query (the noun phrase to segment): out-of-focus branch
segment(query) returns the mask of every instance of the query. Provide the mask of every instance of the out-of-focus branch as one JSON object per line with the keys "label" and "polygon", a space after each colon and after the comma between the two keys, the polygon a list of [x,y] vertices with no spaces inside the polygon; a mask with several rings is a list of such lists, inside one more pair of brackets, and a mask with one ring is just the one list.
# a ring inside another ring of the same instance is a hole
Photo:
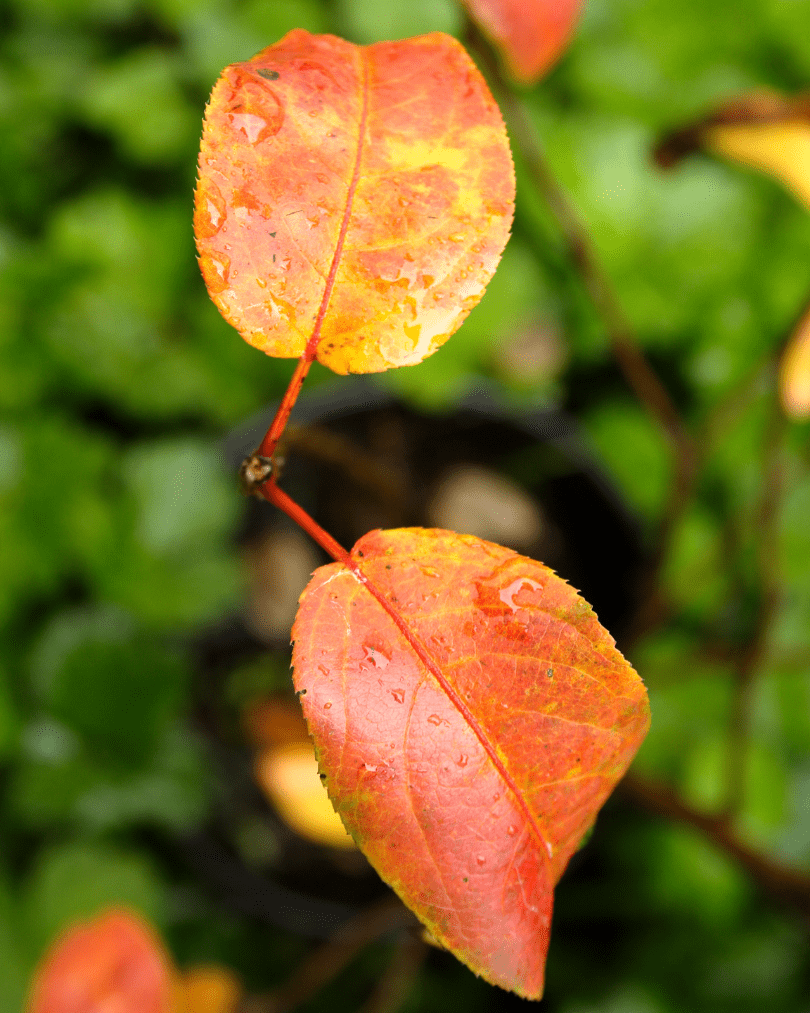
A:
{"label": "out-of-focus branch", "polygon": [[306,425],[289,424],[280,441],[277,453],[284,454],[292,448],[311,458],[335,466],[360,487],[372,493],[382,504],[401,503],[407,498],[407,486],[404,475],[377,456],[366,451],[342,435],[330,431],[316,424],[311,423]]}
{"label": "out-of-focus branch", "polygon": [[407,1000],[428,951],[428,946],[417,932],[412,930],[404,932],[400,935],[395,953],[369,999],[361,1008],[360,1013],[396,1013]]}
{"label": "out-of-focus branch", "polygon": [[716,846],[738,861],[748,872],[758,885],[773,896],[797,909],[810,918],[810,875],[785,865],[757,851],[739,839],[727,817],[705,814],[691,807],[668,785],[630,773],[623,781],[621,787],[623,794],[653,813],[691,826],[699,830]]}
{"label": "out-of-focus branch", "polygon": [[777,561],[778,514],[784,483],[781,449],[786,426],[786,420],[775,393],[772,398],[771,413],[765,438],[762,484],[760,499],[754,522],[754,536],[756,540],[757,611],[751,636],[738,655],[736,666],[736,682],[729,735],[726,800],[726,811],[730,817],[739,812],[744,800],[745,774],[750,735],[751,705],[759,664],[769,629],[780,600],[780,585]]}
{"label": "out-of-focus branch", "polygon": [[505,80],[489,44],[472,20],[467,21],[467,42],[480,58],[494,86],[516,145],[527,170],[558,224],[591,299],[602,319],[617,362],[628,384],[651,415],[664,431],[676,450],[679,472],[692,473],[694,454],[692,441],[668,392],[642,352],[622,311],[609,280],[600,263],[592,243],[565,191],[555,178],[545,157],[536,132],[523,104]]}
{"label": "out-of-focus branch", "polygon": [[698,454],[695,443],[669,393],[645,356],[619,303],[609,279],[600,262],[592,242],[564,189],[556,179],[545,157],[537,133],[523,104],[504,78],[491,47],[472,20],[467,18],[466,44],[478,55],[494,87],[516,146],[532,180],[556,220],[585,288],[602,320],[616,361],[627,384],[667,439],[672,449],[674,462],[673,484],[641,583],[639,612],[627,639],[632,642],[661,620],[664,610],[657,588],[661,567],[666,557],[673,532],[692,496],[698,464]]}
{"label": "out-of-focus branch", "polygon": [[362,911],[345,924],[326,942],[315,949],[297,966],[284,984],[266,995],[246,997],[240,1006],[239,1013],[287,1013],[310,999],[332,980],[369,944],[393,931],[418,925],[418,919],[394,896],[390,896]]}

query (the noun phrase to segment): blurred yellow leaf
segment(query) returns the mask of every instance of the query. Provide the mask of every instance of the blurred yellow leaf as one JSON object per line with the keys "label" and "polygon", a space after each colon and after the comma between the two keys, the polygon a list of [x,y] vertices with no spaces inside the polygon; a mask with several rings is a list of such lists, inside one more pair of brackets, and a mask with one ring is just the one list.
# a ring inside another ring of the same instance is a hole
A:
{"label": "blurred yellow leaf", "polygon": [[274,699],[256,700],[244,709],[242,723],[247,737],[254,747],[261,749],[308,741],[308,730],[300,706],[296,700]]}
{"label": "blurred yellow leaf", "polygon": [[256,760],[255,773],[257,781],[285,823],[301,836],[315,843],[332,847],[352,849],[355,845],[334,809],[320,778],[312,743],[308,739],[263,751]]}
{"label": "blurred yellow leaf", "polygon": [[781,360],[779,383],[781,402],[786,413],[791,419],[802,420],[810,418],[810,309],[803,316],[790,339]]}
{"label": "blurred yellow leaf", "polygon": [[181,972],[175,982],[173,998],[172,1013],[234,1013],[242,994],[241,984],[237,976],[229,969],[214,965],[200,965]]}
{"label": "blurred yellow leaf", "polygon": [[804,95],[788,97],[763,91],[737,97],[704,118],[672,133],[659,144],[655,153],[656,160],[664,167],[670,166],[697,149],[705,150],[726,159],[757,169],[774,178],[810,210],[810,97]]}
{"label": "blurred yellow leaf", "polygon": [[732,124],[708,129],[705,135],[705,145],[707,149],[725,158],[756,168],[778,180],[802,203],[810,210],[810,122],[795,120],[779,123],[762,123],[747,125]]}

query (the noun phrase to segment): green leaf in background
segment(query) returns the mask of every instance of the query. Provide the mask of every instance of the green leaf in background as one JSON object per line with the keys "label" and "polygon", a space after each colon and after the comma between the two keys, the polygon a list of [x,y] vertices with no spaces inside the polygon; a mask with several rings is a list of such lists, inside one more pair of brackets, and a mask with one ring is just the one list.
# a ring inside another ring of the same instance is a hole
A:
{"label": "green leaf in background", "polygon": [[669,449],[660,430],[639,405],[629,401],[604,402],[590,412],[585,419],[586,431],[596,446],[607,470],[634,509],[647,521],[655,520],[659,514],[671,480],[671,465]]}
{"label": "green leaf in background", "polygon": [[20,921],[17,903],[4,870],[0,867],[0,1013],[16,1013],[21,1009],[30,967],[20,940]]}
{"label": "green leaf in background", "polygon": [[351,0],[338,0],[338,16],[344,22],[347,37],[361,44],[370,44],[383,40],[398,40],[437,31],[455,35],[459,33],[462,21],[459,5],[451,0],[413,0],[405,5],[394,0],[366,0],[362,3],[356,3]]}
{"label": "green leaf in background", "polygon": [[150,863],[142,854],[99,843],[72,842],[56,846],[42,853],[30,875],[23,891],[22,908],[29,953],[38,957],[60,931],[75,920],[88,918],[108,906],[121,905],[132,907],[147,919],[160,924],[164,916],[164,900],[162,886]]}
{"label": "green leaf in background", "polygon": [[97,128],[109,131],[125,153],[140,162],[160,164],[173,161],[188,151],[189,146],[199,133],[197,114],[182,92],[178,78],[180,65],[163,47],[143,47],[114,62],[98,68],[86,82],[81,104],[88,123]]}

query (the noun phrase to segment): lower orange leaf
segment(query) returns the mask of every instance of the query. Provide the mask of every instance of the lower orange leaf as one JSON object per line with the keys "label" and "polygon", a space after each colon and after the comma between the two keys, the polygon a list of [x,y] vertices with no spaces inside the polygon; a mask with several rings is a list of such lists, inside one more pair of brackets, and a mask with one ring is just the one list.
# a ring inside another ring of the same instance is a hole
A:
{"label": "lower orange leaf", "polygon": [[169,1013],[171,1008],[172,970],[159,939],[147,924],[132,912],[113,909],[90,921],[72,926],[50,949],[36,972],[26,1013]]}
{"label": "lower orange leaf", "polygon": [[351,551],[352,567],[337,563],[319,568],[302,596],[294,634],[294,677],[332,803],[369,861],[444,946],[484,979],[531,999],[542,995],[554,886],[609,793],[627,769],[650,725],[646,689],[585,601],[546,566],[493,543],[435,528],[369,532]]}

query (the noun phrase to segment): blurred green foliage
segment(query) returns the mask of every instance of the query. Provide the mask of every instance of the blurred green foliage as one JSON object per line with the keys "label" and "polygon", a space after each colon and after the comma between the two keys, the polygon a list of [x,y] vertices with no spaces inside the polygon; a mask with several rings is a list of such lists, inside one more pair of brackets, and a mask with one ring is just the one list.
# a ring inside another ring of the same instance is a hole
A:
{"label": "blurred green foliage", "polygon": [[[16,1012],[33,963],[60,927],[111,902],[128,902],[158,922],[181,961],[219,960],[235,965],[257,991],[279,983],[306,947],[288,934],[221,910],[178,868],[167,845],[205,823],[224,778],[190,713],[197,705],[193,637],[238,610],[243,578],[233,537],[241,508],[216,441],[282,392],[291,366],[253,351],[222,321],[205,292],[195,261],[190,212],[200,123],[208,92],[223,65],[249,57],[294,27],[335,32],[362,43],[463,26],[458,6],[441,0],[4,0],[0,5],[0,981],[0,1013]],[[661,130],[694,118],[728,95],[761,86],[790,91],[810,88],[810,0],[589,1],[572,47],[546,81],[522,94],[553,164],[586,223],[628,318],[687,418],[713,436],[694,503],[680,520],[663,572],[672,621],[637,647],[633,660],[650,687],[654,725],[636,766],[669,782],[694,806],[709,813],[722,805],[734,676],[726,648],[750,637],[772,393],[751,373],[777,345],[810,291],[810,217],[771,181],[698,156],[666,175],[653,166],[649,152]],[[806,1011],[810,977],[806,928],[762,897],[736,863],[694,831],[653,821],[618,803],[609,806],[571,884],[559,887],[546,1008],[571,1013]],[[604,331],[518,158],[519,202],[513,239],[489,291],[457,336],[422,366],[385,375],[381,382],[423,409],[446,409],[485,375],[516,405],[566,408],[579,419],[593,452],[648,538],[660,517],[673,474],[666,443],[618,378]],[[756,679],[740,833],[763,852],[808,869],[810,847],[810,428],[792,425],[782,446],[785,495],[778,504],[774,569],[780,597]],[[499,1000],[462,968],[437,956],[427,964],[404,1010],[489,1009]],[[382,944],[369,953],[307,1008],[357,1009],[390,953]],[[237,665],[229,691],[236,701],[278,682],[284,663]],[[310,382],[332,382],[316,369]]]}

